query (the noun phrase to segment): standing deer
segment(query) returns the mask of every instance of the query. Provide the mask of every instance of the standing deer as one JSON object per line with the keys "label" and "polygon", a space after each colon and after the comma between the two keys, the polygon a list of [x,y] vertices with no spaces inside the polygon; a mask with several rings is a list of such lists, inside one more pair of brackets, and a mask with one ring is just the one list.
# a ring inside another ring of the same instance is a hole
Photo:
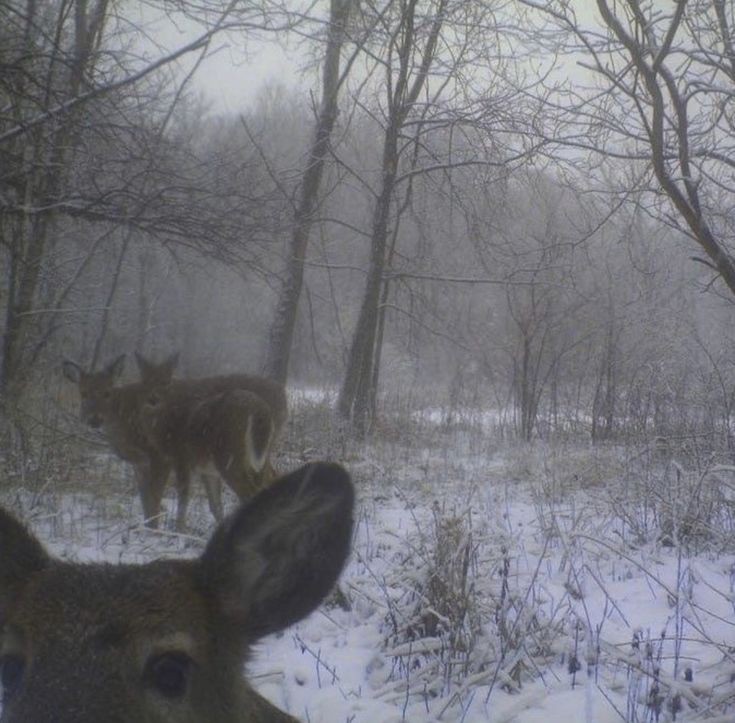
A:
{"label": "standing deer", "polygon": [[145,401],[141,416],[141,425],[149,444],[172,462],[175,470],[179,497],[178,514],[184,520],[189,496],[191,470],[211,464],[243,502],[275,477],[269,454],[287,416],[287,403],[284,386],[265,378],[241,374],[192,379],[174,380],[167,384],[161,384],[166,371],[136,352],[142,386],[152,389]]}
{"label": "standing deer", "polygon": [[254,642],[305,617],[318,606],[338,578],[348,554],[352,534],[354,493],[348,474],[336,464],[311,464],[273,483],[218,526],[201,556],[195,560],[161,560],[142,565],[77,564],[50,558],[38,540],[8,513],[0,509],[0,679],[3,690],[2,723],[284,723],[297,721],[258,695],[241,676],[242,667]]}
{"label": "standing deer", "polygon": [[243,389],[236,389],[207,396],[193,394],[190,388],[174,384],[148,396],[144,402],[140,418],[142,428],[150,445],[173,463],[178,493],[177,524],[182,526],[185,521],[191,483],[191,470],[204,467],[203,476],[209,478],[207,466],[212,465],[242,502],[247,500],[272,479],[269,457],[275,434],[275,426],[270,408],[258,395]]}
{"label": "standing deer", "polygon": [[161,499],[172,464],[146,437],[140,423],[140,411],[152,385],[167,385],[170,381],[176,361],[173,357],[158,366],[148,379],[147,385],[137,383],[114,387],[124,368],[125,355],[121,355],[99,372],[87,372],[74,362],[65,359],[62,367],[65,377],[78,385],[80,395],[82,420],[91,427],[103,431],[114,453],[124,460],[132,464],[142,504],[146,525],[157,527]]}
{"label": "standing deer", "polygon": [[[171,380],[179,355],[175,354],[160,363],[154,363],[135,353],[141,374],[141,382],[115,387],[124,367],[124,354],[98,372],[86,372],[73,362],[64,361],[64,375],[79,386],[82,419],[91,426],[103,430],[114,452],[133,465],[147,525],[156,528],[166,482],[173,466],[176,473],[177,495],[176,528],[184,530],[190,492],[191,470],[211,462],[242,501],[275,476],[270,460],[270,451],[288,413],[284,386],[263,378],[246,375],[232,375],[186,380]],[[223,516],[220,479],[205,469],[201,474],[211,513],[219,521]]]}
{"label": "standing deer", "polygon": [[[182,379],[174,379],[170,385],[177,390],[177,394],[186,394],[200,399],[224,392],[230,392],[237,389],[242,389],[257,395],[268,405],[272,415],[276,434],[280,433],[287,419],[288,410],[286,393],[283,385],[265,377],[243,374],[230,374],[207,377]],[[137,351],[135,355],[140,374],[140,380],[142,384],[155,387],[168,385],[179,354],[173,355],[163,362],[158,364],[147,359]],[[173,362],[174,367],[169,368]]]}

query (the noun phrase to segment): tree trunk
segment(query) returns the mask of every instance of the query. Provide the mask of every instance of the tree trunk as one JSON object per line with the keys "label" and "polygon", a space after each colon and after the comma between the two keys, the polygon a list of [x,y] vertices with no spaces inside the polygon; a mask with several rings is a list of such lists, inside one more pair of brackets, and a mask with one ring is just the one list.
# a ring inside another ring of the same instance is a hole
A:
{"label": "tree trunk", "polygon": [[316,125],[314,140],[303,177],[299,202],[294,215],[294,225],[285,279],[281,287],[271,330],[266,367],[267,375],[284,384],[287,380],[291,349],[303,282],[305,258],[319,195],[319,191],[330,140],[338,111],[337,102],[340,85],[339,64],[346,21],[348,17],[352,0],[331,0],[329,27],[323,74],[322,102]]}
{"label": "tree trunk", "polygon": [[[397,180],[399,155],[399,135],[426,82],[435,54],[447,2],[442,0],[438,5],[416,75],[410,82],[412,56],[416,48],[415,29],[414,25],[417,1],[409,0],[400,19],[400,45],[396,51],[399,62],[398,72],[387,103],[389,111],[385,133],[382,158],[382,186],[372,215],[371,254],[364,296],[352,341],[344,378],[337,404],[338,413],[344,418],[350,420],[358,434],[365,434],[371,419],[371,400],[375,400],[377,377],[375,373],[376,345],[378,338],[379,308],[384,273],[387,261],[386,254],[391,206]],[[388,74],[391,68],[388,62]]]}
{"label": "tree trunk", "polygon": [[365,433],[369,420],[369,404],[373,374],[373,364],[377,334],[379,302],[386,259],[386,251],[391,203],[397,174],[398,134],[398,125],[393,118],[393,124],[387,129],[383,153],[383,186],[373,211],[371,255],[365,290],[358,320],[353,336],[344,379],[338,400],[338,411],[342,417],[352,420],[357,431]]}

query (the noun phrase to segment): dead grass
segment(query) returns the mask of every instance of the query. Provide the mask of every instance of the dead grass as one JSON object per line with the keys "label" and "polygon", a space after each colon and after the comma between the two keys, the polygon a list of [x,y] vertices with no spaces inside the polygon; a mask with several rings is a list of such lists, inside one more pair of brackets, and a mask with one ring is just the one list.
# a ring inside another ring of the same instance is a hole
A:
{"label": "dead grass", "polygon": [[[591,678],[621,703],[621,720],[673,720],[675,711],[688,710],[727,716],[732,710],[732,694],[726,696],[719,672],[735,668],[728,645],[704,624],[710,603],[694,556],[724,564],[735,551],[735,468],[678,458],[676,451],[651,449],[650,445],[620,447],[576,442],[519,444],[490,436],[480,418],[455,418],[393,410],[368,442],[353,439],[333,414],[331,397],[304,396],[292,398],[292,414],[275,464],[284,471],[311,459],[336,459],[351,469],[358,488],[361,535],[355,546],[356,570],[345,589],[354,609],[381,629],[382,647],[378,652],[389,672],[382,694],[399,706],[419,701],[433,714],[459,719],[479,689],[487,700],[503,691],[515,695],[542,678],[574,687]],[[45,435],[46,423],[31,428],[32,443],[11,438],[5,450],[3,496],[52,538],[74,547],[85,541],[107,559],[142,559],[163,540],[174,554],[196,550],[212,523],[201,492],[192,503],[189,536],[174,536],[166,526],[156,538],[139,529],[140,507],[129,470],[66,418]],[[659,631],[636,629],[636,610],[625,606],[626,585],[642,580],[668,606]],[[413,522],[408,529],[375,529],[378,520],[395,508]],[[696,686],[684,680],[688,657],[709,656],[709,668],[694,671]],[[674,560],[679,567],[675,580],[663,579],[658,570]],[[625,643],[610,628],[622,620],[632,628]],[[730,583],[724,578],[716,594],[731,595]],[[165,504],[174,509],[172,493]],[[716,574],[706,584],[717,586]]]}

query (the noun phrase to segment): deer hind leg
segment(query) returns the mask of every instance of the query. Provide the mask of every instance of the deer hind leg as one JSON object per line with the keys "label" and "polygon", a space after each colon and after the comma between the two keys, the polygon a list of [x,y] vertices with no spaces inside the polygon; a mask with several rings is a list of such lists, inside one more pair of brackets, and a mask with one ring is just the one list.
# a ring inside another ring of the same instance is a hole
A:
{"label": "deer hind leg", "polygon": [[276,474],[270,459],[270,454],[275,435],[272,415],[265,405],[257,406],[249,411],[242,442],[242,474],[253,495],[276,478]]}
{"label": "deer hind leg", "polygon": [[177,496],[176,530],[180,532],[184,531],[186,524],[186,520],[191,487],[191,477],[190,464],[185,460],[180,458],[175,461]]}
{"label": "deer hind leg", "polygon": [[262,486],[266,486],[270,484],[279,476],[269,457],[261,475],[262,479]]}
{"label": "deer hind leg", "polygon": [[135,475],[144,515],[144,524],[151,529],[157,529],[159,522],[162,496],[171,467],[162,459],[153,458],[135,465]]}
{"label": "deer hind leg", "polygon": [[218,443],[212,451],[212,460],[223,478],[236,494],[241,501],[249,500],[263,487],[264,479],[273,472],[269,460],[270,449],[274,434],[272,416],[266,404],[256,395],[240,390],[238,394],[225,400],[226,422]]}
{"label": "deer hind leg", "polygon": [[204,471],[200,476],[206,493],[210,511],[215,519],[219,522],[223,519],[224,515],[222,496],[222,479],[216,474],[212,474]]}
{"label": "deer hind leg", "polygon": [[227,451],[216,455],[214,459],[215,466],[221,476],[236,495],[240,501],[245,501],[254,496],[258,488],[256,481],[244,461],[243,455],[239,452],[234,453]]}

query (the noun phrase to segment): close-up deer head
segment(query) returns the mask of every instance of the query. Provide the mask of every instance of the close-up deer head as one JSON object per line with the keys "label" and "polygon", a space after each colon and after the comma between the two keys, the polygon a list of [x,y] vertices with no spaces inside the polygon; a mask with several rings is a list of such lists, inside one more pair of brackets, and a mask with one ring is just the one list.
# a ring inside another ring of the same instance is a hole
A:
{"label": "close-up deer head", "polygon": [[161,560],[142,565],[81,564],[54,559],[28,530],[10,514],[0,509],[0,619],[3,625],[0,641],[0,677],[3,689],[2,723],[195,723],[271,722],[293,720],[257,694],[242,677],[243,664],[253,643],[296,622],[316,609],[335,583],[349,553],[353,523],[353,489],[348,473],[336,464],[309,464],[273,483],[216,528],[199,559]]}

